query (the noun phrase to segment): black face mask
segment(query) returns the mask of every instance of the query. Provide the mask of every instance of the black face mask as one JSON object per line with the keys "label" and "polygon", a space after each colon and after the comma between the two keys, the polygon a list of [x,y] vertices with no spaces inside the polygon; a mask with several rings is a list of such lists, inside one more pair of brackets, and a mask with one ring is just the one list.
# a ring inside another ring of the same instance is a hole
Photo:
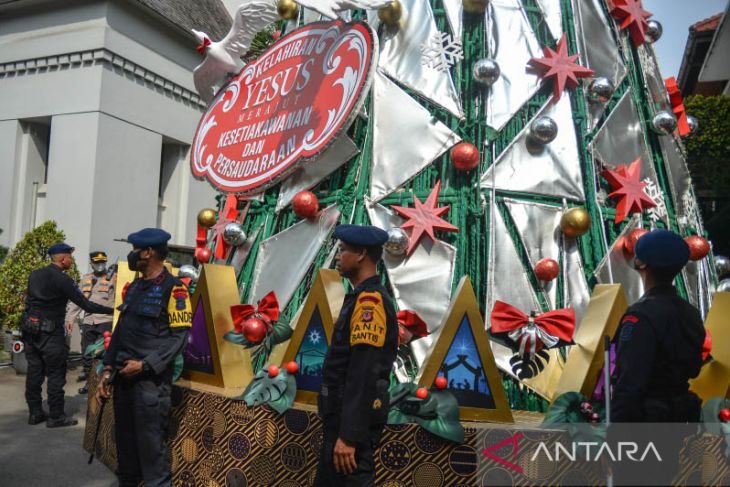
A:
{"label": "black face mask", "polygon": [[127,254],[127,258],[128,268],[133,271],[137,271],[138,267],[139,261],[142,260],[140,256],[140,250],[134,250]]}

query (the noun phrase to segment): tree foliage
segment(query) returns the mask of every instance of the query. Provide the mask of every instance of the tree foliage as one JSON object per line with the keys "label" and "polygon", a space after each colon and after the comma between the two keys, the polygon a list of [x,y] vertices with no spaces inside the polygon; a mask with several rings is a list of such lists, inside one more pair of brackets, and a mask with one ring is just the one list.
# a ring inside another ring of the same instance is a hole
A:
{"label": "tree foliage", "polygon": [[[64,232],[58,229],[55,221],[47,221],[26,234],[10,252],[6,259],[0,267],[0,325],[7,329],[16,329],[19,325],[24,308],[28,277],[32,271],[43,267],[49,264],[47,250],[51,245],[64,241],[65,237]],[[75,281],[79,281],[79,274],[75,265],[67,272]]]}
{"label": "tree foliage", "polygon": [[710,96],[694,95],[686,98],[684,102],[687,113],[696,117],[699,123],[699,131],[685,139],[685,143],[688,153],[688,164],[695,186],[698,191],[708,190],[725,195],[730,191],[730,98],[722,96]]}

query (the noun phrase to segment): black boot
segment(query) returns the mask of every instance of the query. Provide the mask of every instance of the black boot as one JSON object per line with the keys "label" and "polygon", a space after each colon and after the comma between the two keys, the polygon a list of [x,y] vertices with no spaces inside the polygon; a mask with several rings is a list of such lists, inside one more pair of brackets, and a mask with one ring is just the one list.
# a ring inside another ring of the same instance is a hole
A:
{"label": "black boot", "polygon": [[35,414],[34,413],[30,413],[28,421],[29,426],[30,425],[36,425],[46,421],[48,418],[47,414],[43,411],[40,412]]}
{"label": "black boot", "polygon": [[85,386],[82,387],[78,389],[78,394],[84,395],[88,393],[88,388]]}
{"label": "black boot", "polygon": [[53,428],[73,426],[79,423],[75,418],[69,418],[64,415],[57,418],[49,418],[46,423],[47,428]]}
{"label": "black boot", "polygon": [[88,373],[85,371],[77,377],[77,382],[83,382],[87,381],[88,377]]}

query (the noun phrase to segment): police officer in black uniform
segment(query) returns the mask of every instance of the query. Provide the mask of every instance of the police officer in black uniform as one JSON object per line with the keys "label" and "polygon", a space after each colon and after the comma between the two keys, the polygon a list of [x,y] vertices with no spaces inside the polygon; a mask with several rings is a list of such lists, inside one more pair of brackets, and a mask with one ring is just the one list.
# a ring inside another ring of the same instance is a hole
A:
{"label": "police officer in black uniform", "polygon": [[354,289],[346,295],[341,312],[335,324],[333,338],[324,363],[322,388],[319,398],[319,412],[324,424],[324,438],[315,486],[374,486],[374,452],[387,419],[389,403],[389,378],[397,351],[398,329],[394,307],[391,298],[377,276],[377,266],[382,254],[382,246],[387,240],[387,232],[372,226],[338,225],[334,235],[341,241],[336,259],[337,268],[341,275],[349,280]]}
{"label": "police officer in black uniform", "polygon": [[167,430],[169,422],[170,402],[174,361],[185,345],[192,318],[191,306],[186,286],[166,270],[164,263],[168,253],[167,243],[171,234],[159,229],[147,228],[127,236],[134,249],[127,256],[129,268],[141,274],[126,289],[122,303],[118,308],[121,313],[104,358],[104,371],[96,392],[97,400],[102,401],[109,397],[113,383],[114,395],[115,433],[117,448],[119,486],[136,486],[143,480],[146,487],[171,486],[171,476],[167,443]]}
{"label": "police officer in black uniform", "polygon": [[[654,230],[641,237],[635,245],[634,267],[640,272],[645,291],[641,299],[632,305],[623,316],[617,334],[617,355],[614,373],[612,378],[613,388],[610,417],[611,423],[695,423],[700,421],[701,401],[689,388],[688,380],[698,375],[702,364],[702,347],[706,333],[699,311],[679,296],[673,284],[674,279],[689,260],[689,247],[679,235],[666,230]],[[670,485],[679,464],[678,457],[684,438],[693,431],[693,425],[660,426],[650,430],[643,426],[629,428],[616,424],[614,428],[625,428],[610,435],[618,440],[638,441],[642,448],[651,441],[661,447],[663,462],[649,456],[641,463],[622,462],[614,470],[616,485],[630,485],[650,479],[656,485]]]}
{"label": "police officer in black uniform", "polygon": [[[50,265],[32,272],[29,277],[25,310],[21,327],[28,365],[25,394],[30,413],[28,423],[34,425],[45,421],[48,428],[71,426],[77,424],[77,420],[66,416],[64,410],[64,391],[68,350],[65,336],[64,319],[68,302],[72,302],[89,313],[113,314],[112,308],[91,302],[85,298],[73,280],[64,271],[72,267],[73,263],[72,253],[74,248],[62,242],[49,247],[48,254],[52,261]],[[50,417],[43,411],[41,391],[44,378],[48,378],[48,398]]]}

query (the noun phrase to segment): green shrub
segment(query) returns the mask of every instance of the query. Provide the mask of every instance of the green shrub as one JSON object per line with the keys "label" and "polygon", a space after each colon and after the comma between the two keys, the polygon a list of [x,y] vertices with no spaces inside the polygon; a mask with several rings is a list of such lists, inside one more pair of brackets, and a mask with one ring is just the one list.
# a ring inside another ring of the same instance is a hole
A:
{"label": "green shrub", "polygon": [[[51,245],[64,241],[65,237],[64,233],[58,229],[55,221],[47,221],[26,234],[9,253],[0,267],[0,326],[6,329],[17,329],[24,309],[28,277],[32,271],[43,267],[49,264],[47,250]],[[66,272],[77,282],[79,279],[79,274],[75,265]]]}

